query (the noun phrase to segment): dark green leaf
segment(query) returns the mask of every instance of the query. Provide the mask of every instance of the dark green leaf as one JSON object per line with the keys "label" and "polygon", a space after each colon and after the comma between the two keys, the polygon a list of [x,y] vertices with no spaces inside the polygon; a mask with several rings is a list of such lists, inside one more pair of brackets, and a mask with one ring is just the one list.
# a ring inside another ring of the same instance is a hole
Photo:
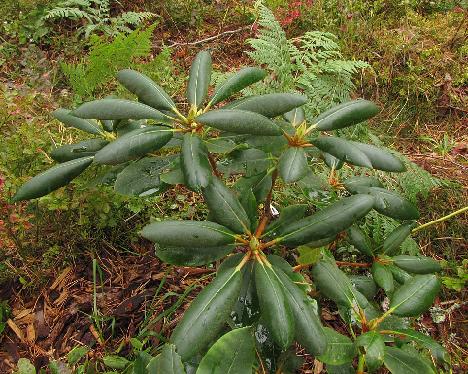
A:
{"label": "dark green leaf", "polygon": [[377,286],[372,277],[370,277],[363,275],[362,276],[358,275],[350,275],[349,278],[354,287],[368,299],[371,300],[374,298],[378,291]]}
{"label": "dark green leaf", "polygon": [[58,162],[64,162],[72,160],[83,157],[92,156],[110,142],[102,139],[90,139],[74,144],[67,144],[56,148],[52,150],[50,154],[51,158]]}
{"label": "dark green leaf", "polygon": [[212,178],[212,172],[208,157],[208,151],[202,140],[195,134],[188,133],[184,135],[181,153],[181,165],[187,187],[195,191],[197,191],[204,187],[207,187]]}
{"label": "dark green leaf", "polygon": [[257,113],[251,112],[244,110],[219,109],[209,111],[196,118],[196,121],[200,123],[217,129],[234,133],[242,134],[265,135],[269,135],[273,136],[282,134],[282,130],[271,120]]}
{"label": "dark green leaf", "polygon": [[398,283],[403,284],[408,280],[412,278],[412,277],[409,273],[398,267],[394,265],[387,265],[393,275],[393,277]]}
{"label": "dark green leaf", "polygon": [[440,288],[440,282],[435,275],[417,275],[408,281],[395,291],[391,300],[390,307],[393,311],[393,313],[399,316],[418,316],[428,309],[432,304]]}
{"label": "dark green leaf", "polygon": [[372,164],[366,154],[349,141],[345,140],[341,138],[329,136],[322,136],[311,141],[316,147],[322,151],[330,154],[339,159],[354,165],[367,167],[372,169]]}
{"label": "dark green leaf", "polygon": [[307,97],[302,95],[289,93],[273,93],[269,94],[259,95],[249,97],[230,104],[222,109],[233,109],[258,113],[266,117],[273,118],[290,111],[295,108],[305,104],[307,101]]}
{"label": "dark green leaf", "polygon": [[232,152],[237,146],[235,142],[229,139],[217,138],[213,139],[209,139],[205,141],[205,143],[209,152],[217,154],[226,154]]}
{"label": "dark green leaf", "polygon": [[118,127],[114,128],[117,134],[119,138],[129,133],[134,130],[139,129],[146,127],[147,127],[146,122],[148,121],[144,120],[122,120],[118,121],[114,121],[118,123]]}
{"label": "dark green leaf", "polygon": [[110,132],[112,132],[114,129],[114,122],[117,122],[113,120],[101,120],[102,125],[105,131]]}
{"label": "dark green leaf", "polygon": [[435,374],[434,370],[429,366],[419,357],[409,353],[399,348],[387,346],[386,345],[385,350],[384,363],[388,370],[393,374]]}
{"label": "dark green leaf", "polygon": [[70,110],[61,108],[60,108],[52,112],[53,117],[60,121],[67,127],[73,127],[92,134],[101,135],[105,132],[100,127],[97,122],[83,119],[76,117],[72,115]]}
{"label": "dark green leaf", "polygon": [[231,374],[250,373],[255,359],[255,348],[251,328],[245,327],[230,331],[215,342],[202,359],[196,373],[199,374]]}
{"label": "dark green leaf", "polygon": [[405,222],[390,233],[384,241],[383,246],[383,253],[389,256],[392,256],[402,252],[400,250],[401,245],[411,233],[411,231],[414,226],[414,222]]}
{"label": "dark green leaf", "polygon": [[285,226],[299,220],[304,217],[306,211],[308,207],[306,204],[295,204],[284,207],[281,211],[278,219],[272,221],[267,227],[264,234],[270,234],[274,236],[278,235]]}
{"label": "dark green leaf", "polygon": [[329,168],[332,169],[337,170],[341,169],[343,165],[343,161],[330,154],[326,152],[322,152],[322,154],[324,161]]}
{"label": "dark green leaf", "polygon": [[189,75],[189,80],[187,88],[186,96],[189,104],[193,107],[199,108],[204,101],[206,97],[211,78],[212,66],[211,54],[207,51],[201,51],[196,56],[192,63]]}
{"label": "dark green leaf", "polygon": [[295,336],[298,342],[311,354],[315,356],[319,355],[325,352],[327,345],[327,338],[314,305],[312,301],[303,290],[301,290],[280,268],[274,267],[272,269],[278,281],[282,286],[285,298],[291,309],[294,320],[295,328]]}
{"label": "dark green leaf", "polygon": [[399,220],[415,220],[419,218],[419,213],[416,207],[398,194],[392,191],[377,187],[366,187],[361,188],[359,193],[367,193],[375,197],[375,202],[374,209],[380,213],[392,218]]}
{"label": "dark green leaf", "polygon": [[[249,260],[241,270],[242,282],[238,298],[231,314],[232,319],[235,325],[240,327],[241,326],[250,325],[256,322],[259,318],[260,312],[257,294],[255,284],[255,261]],[[229,265],[225,260],[218,270],[219,272],[228,265],[232,267],[237,266],[244,255],[241,255],[237,257],[239,261],[234,261],[234,256],[230,256],[229,259],[233,262]]]}
{"label": "dark green leaf", "polygon": [[168,186],[160,180],[160,175],[163,170],[168,167],[170,160],[165,157],[147,157],[132,163],[124,169],[118,175],[114,185],[115,191],[121,194],[131,196],[147,196],[163,192]]}
{"label": "dark green leaf", "polygon": [[288,121],[295,127],[299,125],[303,122],[305,121],[305,113],[303,108],[301,107],[297,107],[299,108],[295,108],[290,111],[285,113],[283,117]]}
{"label": "dark green leaf", "polygon": [[250,232],[250,220],[245,210],[233,192],[226,187],[222,181],[215,177],[214,176],[207,187],[203,188],[203,195],[210,211],[216,221],[217,222],[237,233],[246,233]]}
{"label": "dark green leaf", "polygon": [[441,267],[439,262],[429,257],[423,256],[418,256],[400,255],[392,258],[395,265],[402,269],[412,273],[419,274],[426,274],[441,271]]}
{"label": "dark green leaf", "polygon": [[122,163],[144,156],[149,153],[159,149],[165,145],[173,136],[173,130],[166,127],[158,126],[150,126],[143,128],[134,130],[112,142],[96,153],[95,158],[95,162],[99,164],[107,164],[114,165]]}
{"label": "dark green leaf", "polygon": [[389,295],[393,292],[394,288],[394,284],[392,272],[384,265],[383,265],[375,261],[372,266],[371,271],[375,283],[385,290],[385,294]]}
{"label": "dark green leaf", "polygon": [[280,240],[282,244],[289,245],[298,245],[305,244],[310,241],[317,240],[337,235],[337,234],[351,226],[354,222],[363,217],[368,213],[374,204],[374,200],[364,195],[354,195],[356,196],[346,197],[315,214],[293,223],[283,231]]}
{"label": "dark green leaf", "polygon": [[365,362],[369,372],[371,373],[375,371],[382,366],[384,358],[385,352],[385,343],[383,338],[381,334],[375,331],[370,331],[359,336],[356,340],[356,346],[365,348]]}
{"label": "dark green leaf", "polygon": [[363,186],[366,191],[365,187],[379,187],[383,188],[384,187],[382,183],[376,178],[374,177],[360,176],[356,176],[347,179],[344,181],[344,185],[347,190],[353,194],[360,193],[362,187],[363,189]]}
{"label": "dark green leaf", "polygon": [[371,247],[370,239],[358,226],[354,225],[349,228],[347,232],[348,236],[348,241],[358,250],[363,254],[367,256],[373,256],[372,248]]}
{"label": "dark green leaf", "polygon": [[154,108],[160,110],[171,110],[176,107],[173,101],[164,90],[146,75],[130,69],[125,69],[118,72],[117,78],[120,83],[131,92],[136,95],[141,102]]}
{"label": "dark green leaf", "polygon": [[210,105],[215,105],[252,84],[261,80],[264,79],[267,74],[265,70],[255,67],[246,67],[241,69],[234,74],[225,81],[215,92],[213,96],[210,101]]}
{"label": "dark green leaf", "polygon": [[359,99],[357,100],[349,101],[333,107],[320,115],[314,120],[311,122],[317,124],[316,130],[325,131],[334,130],[354,125],[373,117],[379,112],[379,108],[373,103],[366,100]]}
{"label": "dark green leaf", "polygon": [[260,309],[266,325],[271,332],[276,343],[285,351],[290,346],[294,337],[294,318],[290,306],[286,300],[283,287],[273,272],[270,264],[266,265],[257,261],[255,265],[255,281]]}
{"label": "dark green leaf", "polygon": [[233,243],[235,239],[235,234],[227,228],[216,223],[208,221],[175,221],[165,220],[167,221],[154,222],[144,227],[140,234],[145,238],[163,246],[184,247],[204,247],[202,246],[213,247],[220,246]]}
{"label": "dark green leaf", "polygon": [[244,193],[239,196],[239,201],[242,206],[247,214],[250,222],[250,232],[254,232],[257,226],[257,221],[258,211],[257,202],[254,194],[251,188],[245,191]]}
{"label": "dark green leaf", "polygon": [[200,352],[204,350],[211,341],[216,338],[228,319],[239,294],[241,283],[240,270],[234,269],[231,271],[223,272],[217,276],[213,282],[203,289],[184,314],[183,318],[178,324],[171,336],[170,341],[175,344],[177,350],[183,361],[186,361]]}
{"label": "dark green leaf", "polygon": [[283,180],[287,183],[291,183],[299,180],[305,176],[308,170],[307,158],[304,149],[300,147],[290,147],[281,155],[278,166],[279,174]]}
{"label": "dark green leaf", "polygon": [[184,247],[166,246],[156,245],[156,256],[166,263],[179,266],[199,266],[208,264],[223,258],[233,251],[236,246],[232,244],[230,245],[217,246],[213,247],[212,246],[190,247]]}
{"label": "dark green leaf", "polygon": [[91,156],[68,161],[55,166],[34,177],[20,187],[13,198],[13,202],[32,199],[46,195],[55,190],[70,183],[75,178],[83,172],[93,161],[93,157]]}
{"label": "dark green leaf", "polygon": [[113,369],[123,370],[129,363],[129,361],[124,357],[122,357],[114,355],[108,355],[103,357],[103,363],[107,366]]}
{"label": "dark green leaf", "polygon": [[258,203],[264,201],[267,195],[271,188],[272,182],[271,174],[263,171],[263,173],[249,177],[240,177],[233,187],[242,195],[246,189],[252,189],[253,192]]}
{"label": "dark green leaf", "polygon": [[324,327],[324,329],[328,342],[327,348],[324,354],[317,357],[317,359],[327,364],[332,365],[341,365],[346,363],[351,362],[356,355],[357,351],[355,346],[351,339],[343,335],[328,327]]}
{"label": "dark green leaf", "polygon": [[176,353],[176,348],[173,344],[165,344],[160,354],[155,357],[148,363],[147,368],[147,372],[150,374],[185,374],[185,370],[180,356]]}
{"label": "dark green leaf", "polygon": [[372,168],[376,169],[391,172],[404,172],[406,168],[402,161],[388,151],[372,145],[356,142],[350,142],[355,146],[363,152],[368,157],[372,164]]}

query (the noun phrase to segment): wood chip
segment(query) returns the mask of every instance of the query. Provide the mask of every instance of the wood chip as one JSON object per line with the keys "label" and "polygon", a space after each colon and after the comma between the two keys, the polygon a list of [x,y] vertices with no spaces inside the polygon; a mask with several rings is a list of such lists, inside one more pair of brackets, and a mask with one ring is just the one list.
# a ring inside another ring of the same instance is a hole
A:
{"label": "wood chip", "polygon": [[36,332],[33,324],[28,324],[26,330],[26,338],[28,342],[33,343],[35,342],[36,338]]}
{"label": "wood chip", "polygon": [[66,267],[62,272],[56,279],[52,285],[50,286],[50,290],[53,290],[61,286],[60,288],[63,288],[64,285],[62,283],[66,278],[68,276],[72,269],[71,267]]}
{"label": "wood chip", "polygon": [[23,332],[21,330],[16,324],[16,323],[12,321],[14,320],[8,319],[7,322],[8,325],[21,341],[23,342],[25,341]]}

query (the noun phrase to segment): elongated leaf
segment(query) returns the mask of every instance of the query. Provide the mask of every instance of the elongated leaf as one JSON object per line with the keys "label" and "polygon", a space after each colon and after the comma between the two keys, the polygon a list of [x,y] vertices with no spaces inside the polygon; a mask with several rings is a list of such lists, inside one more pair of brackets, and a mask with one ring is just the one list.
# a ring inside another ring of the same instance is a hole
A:
{"label": "elongated leaf", "polygon": [[295,336],[297,341],[311,354],[315,356],[319,355],[325,352],[327,345],[327,339],[318,315],[312,301],[303,290],[302,290],[279,268],[273,267],[273,272],[282,286],[284,294],[286,298],[286,302],[290,305],[295,325]]}
{"label": "elongated leaf", "polygon": [[102,135],[104,132],[102,128],[101,128],[96,121],[92,121],[79,118],[71,114],[72,111],[67,109],[60,108],[52,112],[52,116],[56,119],[63,123],[67,127],[73,127],[80,130],[93,134],[98,135]]}
{"label": "elongated leaf", "polygon": [[368,299],[371,300],[374,298],[377,293],[377,286],[372,277],[370,277],[363,275],[362,276],[358,275],[350,275],[349,278],[353,286]]}
{"label": "elongated leaf", "polygon": [[217,138],[213,139],[210,139],[205,141],[205,145],[206,145],[209,152],[217,154],[224,154],[232,152],[237,146],[237,144],[233,141],[229,139]]}
{"label": "elongated leaf", "polygon": [[163,170],[168,167],[170,163],[170,159],[163,157],[147,157],[130,164],[123,171],[118,174],[114,187],[116,192],[124,195],[135,196],[147,196],[166,191],[167,185],[160,180],[160,175]]}
{"label": "elongated leaf", "polygon": [[199,108],[204,101],[206,97],[211,78],[212,67],[211,54],[207,51],[201,51],[196,56],[192,63],[189,75],[189,80],[186,95],[189,105]]}
{"label": "elongated leaf", "polygon": [[396,290],[391,300],[390,307],[395,315],[402,316],[418,316],[428,309],[432,304],[441,286],[440,282],[435,275],[417,275]]}
{"label": "elongated leaf", "polygon": [[255,67],[246,67],[241,69],[225,81],[215,92],[213,96],[210,101],[210,105],[214,105],[226,99],[245,88],[254,83],[264,79],[267,74],[265,70]]}
{"label": "elongated leaf", "polygon": [[185,370],[182,362],[180,356],[176,353],[176,348],[173,344],[165,344],[160,354],[155,357],[151,359],[146,368],[148,373],[159,374],[185,374]]}
{"label": "elongated leaf", "polygon": [[199,266],[208,264],[218,260],[226,256],[234,250],[235,244],[230,245],[214,246],[206,247],[208,246],[194,247],[180,247],[156,245],[156,256],[166,263],[179,266]]}
{"label": "elongated leaf", "polygon": [[306,204],[296,204],[287,206],[281,210],[279,218],[271,222],[267,227],[265,231],[266,234],[271,234],[275,236],[279,233],[281,233],[283,228],[290,224],[303,218],[308,207]]}
{"label": "elongated leaf", "polygon": [[187,187],[195,191],[199,191],[202,187],[207,187],[212,178],[212,172],[208,156],[208,151],[202,140],[195,134],[188,133],[184,135],[181,153],[181,162],[182,170]]}
{"label": "elongated leaf", "polygon": [[134,130],[139,129],[146,127],[147,127],[147,121],[145,120],[118,120],[120,121],[114,121],[119,125],[115,129],[116,132],[119,138],[129,133]]}
{"label": "elongated leaf", "polygon": [[307,159],[306,154],[303,148],[299,147],[290,147],[280,156],[278,167],[281,178],[287,183],[291,183],[299,180],[304,177],[308,170]]}
{"label": "elongated leaf", "polygon": [[257,226],[258,216],[257,202],[254,194],[251,188],[246,190],[243,194],[239,196],[239,201],[245,211],[250,222],[250,232],[254,232]]}
{"label": "elongated leaf", "polygon": [[255,359],[255,348],[251,329],[250,326],[233,330],[224,335],[209,349],[207,353],[202,359],[196,373],[199,374],[231,374],[250,373]]}
{"label": "elongated leaf", "polygon": [[355,346],[351,339],[344,335],[343,335],[328,327],[324,327],[324,331],[326,335],[328,341],[327,348],[324,354],[317,357],[317,359],[327,364],[332,365],[341,365],[346,363],[351,362],[356,355],[357,351]]}
{"label": "elongated leaf", "polygon": [[93,161],[93,157],[91,156],[77,159],[62,163],[51,168],[34,177],[19,188],[12,200],[14,202],[32,199],[46,195],[55,190],[70,183],[75,178],[83,172]]}
{"label": "elongated leaf", "polygon": [[371,271],[375,283],[385,290],[386,294],[389,295],[393,292],[394,288],[394,284],[392,272],[385,266],[375,261],[372,266]]}
{"label": "elongated leaf", "polygon": [[184,247],[204,247],[202,246],[213,247],[234,243],[235,238],[235,234],[227,228],[216,223],[208,221],[175,221],[165,220],[167,221],[154,222],[144,227],[140,234],[145,238],[151,241],[159,244],[163,246]]}
{"label": "elongated leaf", "polygon": [[375,331],[370,331],[359,336],[356,340],[356,345],[364,348],[366,353],[365,356],[365,362],[369,372],[371,373],[375,371],[382,366],[384,358],[385,352],[385,343],[383,338],[381,334]]}
{"label": "elongated leaf", "polygon": [[388,151],[384,149],[372,145],[356,142],[350,142],[354,145],[366,155],[372,163],[372,167],[375,169],[391,172],[402,172],[406,171],[406,168],[402,161]]}
{"label": "elongated leaf", "polygon": [[317,124],[316,130],[325,131],[334,130],[354,125],[373,117],[379,112],[379,108],[372,102],[365,100],[359,99],[357,100],[349,101],[333,107],[320,115],[314,120],[311,122]]}
{"label": "elongated leaf", "polygon": [[330,154],[326,152],[322,152],[322,156],[327,166],[331,169],[337,170],[341,169],[344,163],[343,161]]}
{"label": "elongated leaf", "polygon": [[409,353],[399,348],[387,346],[386,345],[385,350],[384,363],[388,370],[393,374],[435,374],[434,370],[429,366],[419,357]]}
{"label": "elongated leaf", "polygon": [[400,250],[401,245],[411,233],[411,231],[414,226],[414,222],[405,222],[390,233],[388,237],[384,240],[383,247],[383,253],[389,256],[392,256],[402,252]]}
{"label": "elongated leaf", "polygon": [[90,119],[111,120],[132,119],[136,120],[141,119],[153,119],[165,123],[170,123],[170,117],[155,109],[145,104],[134,101],[121,99],[102,99],[85,103],[74,110],[71,114],[80,118]]}
{"label": "elongated leaf", "polygon": [[[249,260],[241,270],[242,282],[238,298],[231,314],[231,318],[236,326],[241,327],[247,325],[251,325],[258,321],[260,315],[260,311],[256,289],[255,282],[255,261]],[[228,258],[232,260],[231,268],[237,265],[243,257],[242,255],[238,257],[239,261],[237,263],[233,260],[235,255]],[[227,261],[224,261],[218,272],[222,271],[222,267],[227,266]]]}
{"label": "elongated leaf", "polygon": [[283,115],[284,118],[291,123],[295,127],[301,124],[305,119],[305,113],[303,108],[299,107],[295,108],[288,112]]}
{"label": "elongated leaf", "polygon": [[64,162],[83,157],[92,156],[110,142],[102,139],[90,139],[74,144],[67,144],[56,148],[51,151],[50,155],[53,160],[60,162]]}
{"label": "elongated leaf", "polygon": [[119,138],[106,146],[96,153],[95,158],[95,162],[99,164],[105,164],[114,165],[126,162],[130,160],[138,158],[163,147],[173,136],[173,130],[166,127],[158,126],[150,126],[143,128],[134,130]]}
{"label": "elongated leaf", "polygon": [[141,102],[154,108],[160,110],[171,110],[176,107],[174,102],[160,86],[147,76],[131,69],[125,69],[118,72],[117,78],[120,83],[131,92],[136,95]]}
{"label": "elongated leaf", "polygon": [[441,267],[439,262],[429,257],[423,256],[398,255],[392,258],[395,265],[402,269],[412,273],[419,274],[425,274],[437,272],[441,271]]}
{"label": "elongated leaf", "polygon": [[269,118],[273,118],[290,111],[295,108],[305,104],[307,101],[307,97],[302,95],[289,93],[272,93],[262,95],[252,96],[227,105],[224,109],[234,109],[258,113]]}
{"label": "elongated leaf", "polygon": [[101,120],[101,123],[105,131],[110,132],[114,131],[115,122],[117,122],[118,121],[110,120]]}
{"label": "elongated leaf", "polygon": [[311,141],[317,148],[334,156],[339,159],[354,165],[367,167],[372,169],[372,164],[366,154],[349,141],[345,140],[341,138],[329,136],[322,136]]}
{"label": "elongated leaf", "polygon": [[203,195],[210,211],[215,220],[226,227],[237,233],[248,233],[250,230],[250,221],[248,216],[243,207],[233,192],[226,187],[222,181],[215,177],[213,177],[210,183],[203,190]]}
{"label": "elongated leaf", "polygon": [[271,265],[266,265],[256,261],[255,268],[255,280],[260,309],[266,325],[270,331],[276,343],[285,351],[290,346],[294,337],[294,318],[290,306],[286,300],[283,288],[271,268]]}
{"label": "elongated leaf", "polygon": [[356,196],[346,197],[315,214],[293,223],[285,229],[279,239],[282,244],[289,245],[299,245],[304,244],[310,241],[317,240],[333,236],[346,229],[351,226],[354,222],[363,217],[371,210],[374,204],[374,200],[364,195],[354,195]]}
{"label": "elongated leaf", "polygon": [[446,349],[441,345],[429,336],[417,331],[410,329],[394,329],[391,334],[402,335],[422,346],[430,350],[431,354],[439,363],[450,362],[450,357]]}
{"label": "elongated leaf", "polygon": [[413,277],[409,274],[409,273],[402,269],[394,265],[387,265],[389,269],[392,273],[393,277],[398,283],[403,284],[407,281]]}
{"label": "elongated leaf", "polygon": [[344,185],[347,190],[353,194],[360,193],[362,187],[366,191],[365,187],[379,187],[384,188],[383,184],[375,177],[360,176],[357,176],[346,179],[344,182]]}
{"label": "elongated leaf", "polygon": [[369,256],[374,256],[371,248],[370,239],[358,226],[354,225],[349,228],[347,232],[348,236],[348,241],[358,250],[363,254]]}
{"label": "elongated leaf", "polygon": [[172,334],[170,340],[176,347],[176,349],[183,361],[186,361],[206,348],[209,343],[218,335],[228,319],[235,303],[240,289],[241,281],[240,270],[234,269],[231,271],[222,273],[217,276],[214,281],[204,288],[192,303],[175,329]]}
{"label": "elongated leaf", "polygon": [[271,120],[257,113],[251,112],[244,110],[218,109],[209,111],[208,112],[197,117],[196,121],[202,124],[221,130],[239,134],[268,135],[273,136],[282,135],[282,130]]}
{"label": "elongated leaf", "polygon": [[374,187],[368,187],[367,189],[363,188],[361,193],[367,193],[375,197],[375,202],[374,209],[380,213],[392,218],[400,220],[415,220],[419,218],[419,213],[416,207],[411,203],[396,193],[382,188]]}

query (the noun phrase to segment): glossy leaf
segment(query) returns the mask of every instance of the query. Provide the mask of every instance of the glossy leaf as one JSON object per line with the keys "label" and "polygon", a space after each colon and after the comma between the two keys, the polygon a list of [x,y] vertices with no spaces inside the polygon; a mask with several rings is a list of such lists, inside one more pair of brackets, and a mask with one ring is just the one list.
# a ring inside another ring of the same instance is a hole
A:
{"label": "glossy leaf", "polygon": [[207,51],[201,51],[196,56],[192,63],[189,75],[189,80],[186,95],[189,105],[199,108],[204,101],[206,97],[211,78],[212,66],[211,54]]}
{"label": "glossy leaf", "polygon": [[304,244],[310,241],[321,239],[335,235],[351,226],[354,222],[363,217],[371,210],[375,200],[365,195],[356,195],[344,198],[309,217],[300,220],[292,224],[285,229],[279,239],[282,244],[289,245],[297,245]]}
{"label": "glossy leaf", "polygon": [[114,125],[116,121],[112,120],[101,120],[102,125],[105,131],[110,132],[114,131]]}
{"label": "glossy leaf", "polygon": [[350,142],[354,145],[360,150],[368,157],[371,162],[373,168],[376,169],[391,172],[402,172],[406,171],[406,168],[402,161],[388,151],[384,149],[377,147],[373,145],[356,142]]}
{"label": "glossy leaf", "polygon": [[291,183],[299,180],[304,177],[308,170],[307,158],[304,149],[300,147],[290,147],[281,155],[278,166],[279,174],[285,183]]}
{"label": "glossy leaf", "polygon": [[245,327],[230,331],[215,342],[202,359],[198,368],[196,374],[231,374],[250,373],[255,359],[255,348],[251,328]]}
{"label": "glossy leaf", "polygon": [[231,271],[222,273],[217,276],[214,281],[204,288],[199,294],[184,314],[182,319],[172,333],[170,340],[176,347],[176,349],[184,362],[205,349],[212,340],[215,339],[222,329],[229,317],[240,290],[241,281],[240,270],[234,269]]}
{"label": "glossy leaf", "polygon": [[365,362],[369,372],[371,373],[375,371],[382,366],[384,358],[385,352],[385,343],[383,338],[381,334],[375,331],[370,331],[359,336],[356,340],[356,346],[365,348]]}
{"label": "glossy leaf", "polygon": [[306,204],[296,204],[292,205],[289,205],[283,208],[281,211],[278,219],[272,221],[267,227],[265,231],[266,234],[271,234],[275,236],[282,232],[283,228],[287,227],[290,224],[303,218],[308,207]]}
{"label": "glossy leaf", "polygon": [[214,222],[206,221],[178,221],[167,220],[159,222],[154,222],[144,227],[140,234],[145,238],[151,241],[159,244],[163,246],[184,247],[204,247],[202,246],[213,247],[220,246],[233,243],[235,239],[235,234],[227,228]]}
{"label": "glossy leaf", "polygon": [[164,262],[170,264],[180,266],[199,266],[211,263],[225,257],[234,250],[235,245],[232,245],[191,247],[180,247],[156,245],[156,256]]}
{"label": "glossy leaf", "polygon": [[442,270],[439,262],[429,257],[423,256],[398,255],[392,258],[394,264],[400,268],[406,271],[417,274],[426,274],[431,273],[438,272]]}
{"label": "glossy leaf", "polygon": [[305,121],[305,113],[303,108],[301,107],[297,107],[299,108],[295,108],[290,111],[285,113],[283,116],[286,120],[290,122],[295,127],[299,125],[303,122]]}
{"label": "glossy leaf", "polygon": [[409,353],[399,348],[387,346],[386,345],[385,350],[384,363],[388,370],[393,374],[435,374],[434,370],[429,366],[419,357]]}
{"label": "glossy leaf", "polygon": [[345,140],[341,138],[329,136],[323,136],[312,140],[312,142],[317,148],[334,156],[339,159],[354,165],[367,167],[372,169],[372,164],[366,154],[349,141]]}
{"label": "glossy leaf", "polygon": [[265,78],[267,74],[265,70],[255,67],[245,67],[236,72],[217,88],[213,96],[210,101],[210,105],[215,105],[252,84],[257,82]]}
{"label": "glossy leaf", "polygon": [[389,269],[392,273],[394,280],[401,284],[403,284],[407,281],[413,277],[409,274],[409,273],[398,267],[392,264],[391,265],[387,265]]}
{"label": "glossy leaf", "polygon": [[349,278],[354,287],[368,299],[371,300],[374,298],[377,293],[377,286],[375,282],[372,277],[370,277],[363,275],[350,275]]}
{"label": "glossy leaf", "polygon": [[372,102],[365,100],[359,99],[357,100],[349,101],[333,107],[320,115],[314,120],[311,122],[317,124],[316,129],[320,131],[326,131],[335,130],[354,125],[373,117],[379,112],[379,108]]}
{"label": "glossy leaf", "polygon": [[374,209],[380,213],[392,218],[399,220],[415,220],[419,218],[419,213],[416,207],[411,203],[396,193],[382,188],[374,187],[369,187],[366,189],[359,193],[367,193],[375,197],[375,202]]}
{"label": "glossy leaf", "polygon": [[102,139],[90,139],[74,144],[67,144],[56,148],[52,150],[50,154],[51,158],[58,162],[66,162],[78,158],[92,156],[110,142]]}
{"label": "glossy leaf", "polygon": [[93,161],[93,157],[91,156],[68,161],[55,166],[34,177],[20,187],[13,198],[13,202],[32,199],[46,195],[55,190],[70,183],[75,178],[83,172]]}
{"label": "glossy leaf", "polygon": [[375,177],[360,176],[356,176],[347,179],[343,182],[346,189],[353,194],[360,193],[363,187],[365,192],[365,187],[379,187],[384,188],[383,184]]}
{"label": "glossy leaf", "polygon": [[195,134],[188,133],[184,135],[181,153],[181,167],[187,187],[195,191],[197,191],[204,187],[207,187],[212,178],[212,172],[208,157],[208,151],[202,140]]}
{"label": "glossy leaf", "polygon": [[117,78],[120,83],[131,92],[136,95],[141,102],[154,108],[160,110],[171,110],[176,107],[174,102],[164,90],[151,79],[147,76],[132,69],[125,69],[117,72]]}
{"label": "glossy leaf", "polygon": [[251,188],[245,191],[244,193],[239,196],[239,201],[245,211],[250,222],[250,232],[254,232],[257,226],[258,216],[257,202],[254,194]]}
{"label": "glossy leaf", "polygon": [[383,246],[383,253],[389,256],[392,256],[402,252],[400,250],[401,245],[411,233],[411,231],[414,226],[414,222],[406,222],[401,225],[397,227],[394,231],[392,231],[384,241]]}
{"label": "glossy leaf", "polygon": [[237,144],[233,141],[229,139],[217,138],[213,139],[209,139],[205,141],[205,145],[206,145],[209,152],[217,154],[226,154],[232,152],[237,146]]}
{"label": "glossy leaf", "polygon": [[375,261],[372,266],[371,271],[373,278],[377,285],[384,289],[385,293],[389,295],[393,292],[394,288],[394,284],[392,272],[384,265],[383,265]]}
{"label": "glossy leaf", "polygon": [[347,232],[348,236],[348,240],[358,251],[367,256],[373,256],[373,254],[370,242],[370,239],[358,226],[354,225],[349,228]]}
{"label": "glossy leaf", "polygon": [[196,121],[204,125],[215,128],[219,130],[240,134],[267,135],[275,136],[282,134],[282,130],[271,120],[257,113],[251,112],[244,110],[220,109],[215,109],[201,115],[196,118]]}
{"label": "glossy leaf", "polygon": [[408,317],[411,316],[418,316],[428,309],[432,304],[441,286],[440,282],[435,275],[417,275],[408,281],[395,291],[391,300],[390,307],[395,315]]}
{"label": "glossy leaf", "polygon": [[341,169],[344,163],[343,161],[330,154],[326,152],[322,152],[322,156],[326,165],[331,169],[337,170]]}
{"label": "glossy leaf", "polygon": [[98,135],[102,135],[104,132],[102,128],[101,128],[96,121],[86,120],[75,116],[70,113],[73,111],[66,109],[60,108],[52,112],[52,116],[56,119],[63,123],[67,127],[73,127],[80,130],[93,134]]}
{"label": "glossy leaf", "polygon": [[172,344],[167,343],[164,346],[160,354],[155,357],[151,359],[146,368],[148,373],[161,374],[185,374],[185,370],[180,356],[176,353],[176,347]]}
{"label": "glossy leaf", "polygon": [[136,120],[141,119],[151,119],[165,123],[170,122],[170,117],[155,109],[145,104],[134,101],[121,99],[102,99],[85,103],[74,110],[71,114],[79,118],[92,119],[109,120],[132,119]]}
{"label": "glossy leaf", "polygon": [[250,220],[246,212],[236,196],[224,183],[214,176],[207,187],[203,188],[203,195],[206,203],[212,215],[217,222],[237,233],[246,233],[250,232]]}
{"label": "glossy leaf", "polygon": [[160,180],[160,175],[163,170],[169,166],[170,162],[166,157],[147,157],[132,163],[119,173],[115,182],[114,187],[115,191],[121,194],[131,196],[138,196],[142,197],[151,195],[165,191],[167,185]]}
{"label": "glossy leaf", "polygon": [[233,109],[254,112],[269,118],[273,118],[283,114],[303,105],[307,102],[307,97],[302,95],[290,93],[273,93],[269,94],[259,95],[249,97],[230,104],[222,109]]}
{"label": "glossy leaf", "polygon": [[273,272],[282,286],[286,301],[291,308],[295,326],[295,336],[297,341],[311,354],[315,356],[319,355],[325,352],[327,345],[327,339],[318,315],[311,300],[304,291],[299,288],[281,269],[274,267]]}
{"label": "glossy leaf", "polygon": [[294,337],[294,320],[290,305],[286,299],[283,288],[272,270],[271,265],[266,265],[257,261],[255,265],[255,281],[260,309],[266,325],[271,332],[276,343],[285,351],[290,346]]}
{"label": "glossy leaf", "polygon": [[[251,260],[246,263],[246,265],[241,269],[242,282],[238,298],[231,314],[232,319],[236,327],[238,327],[251,325],[259,320],[260,312],[255,283],[255,261]],[[227,261],[224,261],[218,272],[222,271],[225,266],[227,266]],[[237,266],[237,264],[234,260],[234,256],[228,257],[233,261],[231,267]],[[242,255],[238,257],[240,262],[243,256]]]}
{"label": "glossy leaf", "polygon": [[320,361],[330,365],[341,365],[347,363],[352,362],[357,353],[356,347],[349,337],[343,335],[328,327],[324,327],[324,330],[327,337],[328,343],[325,353],[316,358]]}
{"label": "glossy leaf", "polygon": [[159,149],[169,142],[173,135],[173,130],[162,126],[150,126],[143,128],[134,130],[112,142],[96,153],[95,158],[95,163],[102,164],[114,165],[122,163],[144,156],[149,153]]}

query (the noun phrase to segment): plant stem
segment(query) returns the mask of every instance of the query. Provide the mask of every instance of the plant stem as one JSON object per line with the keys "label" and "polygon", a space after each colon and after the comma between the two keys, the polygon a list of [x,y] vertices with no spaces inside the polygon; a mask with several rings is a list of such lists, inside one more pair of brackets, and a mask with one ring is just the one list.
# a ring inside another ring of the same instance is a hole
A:
{"label": "plant stem", "polygon": [[461,214],[468,211],[468,206],[462,208],[447,215],[438,219],[428,222],[417,227],[413,229],[411,233],[414,233],[418,231],[426,228],[435,224],[442,222],[451,218],[459,214]]}
{"label": "plant stem", "polygon": [[360,374],[364,374],[364,370],[365,358],[363,354],[360,354],[359,356],[357,372],[355,373]]}
{"label": "plant stem", "polygon": [[216,177],[220,178],[221,176],[221,175],[217,168],[216,161],[211,153],[208,152],[208,158],[211,166]]}
{"label": "plant stem", "polygon": [[372,266],[372,263],[357,263],[340,261],[336,261],[337,266],[345,266],[356,267],[360,267],[367,268]]}

